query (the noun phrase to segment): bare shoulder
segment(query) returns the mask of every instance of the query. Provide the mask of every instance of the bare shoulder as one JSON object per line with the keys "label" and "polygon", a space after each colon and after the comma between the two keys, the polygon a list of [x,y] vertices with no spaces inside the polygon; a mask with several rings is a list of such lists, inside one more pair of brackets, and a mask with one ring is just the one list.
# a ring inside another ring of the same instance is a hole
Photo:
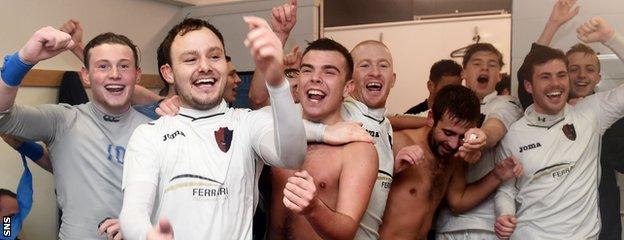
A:
{"label": "bare shoulder", "polygon": [[374,162],[378,166],[378,155],[376,149],[372,143],[360,142],[354,142],[344,145],[343,153],[342,154],[344,158],[347,162],[352,161],[360,162],[364,161],[369,162]]}

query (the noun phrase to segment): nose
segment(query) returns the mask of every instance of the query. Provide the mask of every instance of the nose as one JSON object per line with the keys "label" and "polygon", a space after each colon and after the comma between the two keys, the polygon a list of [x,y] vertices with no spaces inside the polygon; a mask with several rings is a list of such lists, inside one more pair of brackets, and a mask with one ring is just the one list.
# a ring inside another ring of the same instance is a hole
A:
{"label": "nose", "polygon": [[586,70],[585,70],[582,68],[580,68],[578,72],[578,76],[579,78],[584,79],[587,77],[587,73]]}
{"label": "nose", "polygon": [[111,71],[109,73],[109,78],[114,79],[119,79],[121,78],[120,73],[120,72],[117,66],[112,66]]}
{"label": "nose", "polygon": [[239,85],[242,81],[238,75],[239,74],[235,74],[235,79],[234,83],[237,85]]}
{"label": "nose", "polygon": [[210,64],[208,60],[205,57],[201,57],[200,60],[199,65],[199,69],[197,70],[201,73],[207,73],[212,69]]}
{"label": "nose", "polygon": [[375,76],[380,76],[381,74],[381,72],[379,66],[375,65],[373,65],[371,71],[370,70],[370,75]]}
{"label": "nose", "polygon": [[315,71],[313,75],[312,74],[311,82],[314,83],[321,83],[322,81],[321,74],[322,76],[322,71]]}

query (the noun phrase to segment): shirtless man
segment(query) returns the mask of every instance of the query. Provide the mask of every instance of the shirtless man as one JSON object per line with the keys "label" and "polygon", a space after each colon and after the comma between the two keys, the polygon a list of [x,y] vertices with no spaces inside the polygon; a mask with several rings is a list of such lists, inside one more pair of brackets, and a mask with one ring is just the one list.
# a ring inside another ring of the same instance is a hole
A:
{"label": "shirtless man", "polygon": [[[339,146],[332,146],[321,144],[309,144],[306,158],[301,171],[295,171],[273,168],[273,187],[271,211],[270,239],[353,239],[366,208],[377,176],[378,160],[374,147],[369,143],[357,142]],[[350,54],[341,44],[329,39],[320,39],[311,43],[304,52],[301,66],[299,92],[304,118],[310,121],[329,125],[343,120],[341,116],[341,106],[344,99],[354,87],[350,79],[353,63]]]}
{"label": "shirtless man", "polygon": [[[447,186],[454,169],[461,163],[461,159],[453,157],[462,144],[465,133],[476,126],[481,117],[479,100],[474,92],[463,86],[449,85],[440,90],[434,101],[432,109],[427,118],[427,127],[399,132],[395,136],[395,149],[402,149],[395,154],[397,159],[407,158],[418,159],[425,159],[421,165],[414,165],[396,175],[389,195],[383,223],[380,229],[381,239],[420,239],[425,237],[431,226],[433,216],[438,205],[445,194]],[[507,171],[507,177],[511,172],[513,176],[513,171]],[[514,169],[507,164],[508,169]],[[408,210],[411,214],[405,214]]]}

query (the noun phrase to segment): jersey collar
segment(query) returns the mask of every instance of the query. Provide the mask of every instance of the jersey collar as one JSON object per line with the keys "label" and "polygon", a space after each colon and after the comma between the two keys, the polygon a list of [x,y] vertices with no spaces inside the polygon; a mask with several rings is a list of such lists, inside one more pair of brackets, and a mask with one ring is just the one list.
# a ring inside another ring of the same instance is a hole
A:
{"label": "jersey collar", "polygon": [[385,118],[386,108],[383,108],[371,109],[363,103],[351,97],[348,97],[343,101],[352,103],[366,116],[372,118],[378,122],[382,122]]}
{"label": "jersey collar", "polygon": [[207,110],[199,110],[190,108],[180,107],[179,115],[183,117],[189,118],[193,120],[193,121],[201,119],[209,118],[214,116],[223,115],[228,108],[227,103],[223,100],[222,100],[219,105]]}
{"label": "jersey collar", "polygon": [[534,103],[525,110],[525,116],[530,126],[549,128],[564,120],[565,118],[565,113],[568,108],[567,103],[562,111],[555,115],[542,114],[535,112],[534,107]]}
{"label": "jersey collar", "polygon": [[481,101],[481,105],[486,105],[486,104],[497,96],[497,92],[495,91],[493,91],[493,92],[489,94],[484,97],[482,103]]}
{"label": "jersey collar", "polygon": [[112,115],[107,113],[100,109],[100,108],[97,104],[93,102],[89,102],[90,108],[94,115],[100,120],[102,120],[106,122],[115,123],[122,121],[127,118],[131,110],[131,107],[123,113],[118,115]]}

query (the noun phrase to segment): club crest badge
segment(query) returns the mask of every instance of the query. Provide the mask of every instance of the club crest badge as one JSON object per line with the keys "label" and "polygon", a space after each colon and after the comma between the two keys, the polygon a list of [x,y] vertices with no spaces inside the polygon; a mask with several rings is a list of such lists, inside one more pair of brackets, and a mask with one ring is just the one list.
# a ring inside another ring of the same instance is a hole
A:
{"label": "club crest badge", "polygon": [[574,141],[576,138],[577,137],[575,129],[573,124],[565,124],[562,128],[563,131],[566,137],[570,140]]}
{"label": "club crest badge", "polygon": [[218,129],[220,130],[215,131],[214,133],[217,144],[222,152],[226,153],[228,152],[230,148],[233,135],[233,130],[231,130],[226,127],[222,127]]}

